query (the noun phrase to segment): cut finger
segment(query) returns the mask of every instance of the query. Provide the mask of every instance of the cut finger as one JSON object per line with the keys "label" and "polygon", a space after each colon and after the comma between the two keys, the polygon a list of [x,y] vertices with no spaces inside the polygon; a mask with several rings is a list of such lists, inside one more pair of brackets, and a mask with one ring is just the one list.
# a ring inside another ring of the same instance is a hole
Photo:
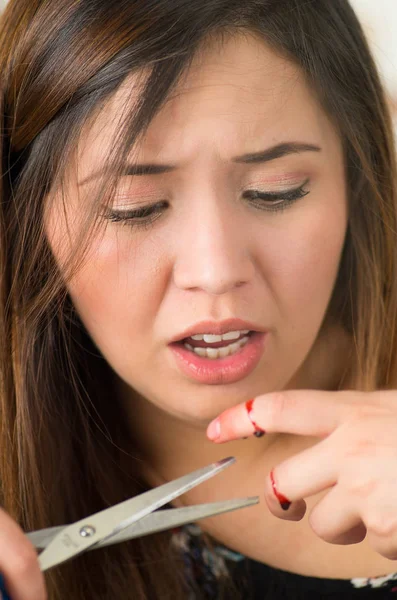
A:
{"label": "cut finger", "polygon": [[302,499],[292,502],[279,491],[279,487],[276,480],[274,469],[266,479],[265,486],[265,500],[269,509],[275,517],[283,518],[283,520],[298,521],[302,519],[306,512],[306,502]]}
{"label": "cut finger", "polygon": [[334,486],[337,480],[339,458],[333,447],[332,438],[328,438],[286,460],[271,471],[266,479],[265,490],[265,499],[273,514],[282,518],[288,518],[285,506],[288,502],[293,504],[297,502]]}
{"label": "cut finger", "polygon": [[327,392],[316,390],[288,390],[281,392],[266,394],[238,405],[225,411],[208,426],[207,435],[214,442],[224,442],[255,434],[258,430],[270,433],[276,432],[323,437],[328,435],[357,410],[357,398],[354,392]]}

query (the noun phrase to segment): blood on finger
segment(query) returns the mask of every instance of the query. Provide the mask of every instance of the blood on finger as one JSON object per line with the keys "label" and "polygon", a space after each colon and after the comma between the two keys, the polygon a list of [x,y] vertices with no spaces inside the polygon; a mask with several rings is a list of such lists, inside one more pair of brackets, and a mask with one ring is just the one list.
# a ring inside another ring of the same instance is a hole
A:
{"label": "blood on finger", "polygon": [[247,401],[245,405],[247,412],[248,417],[250,420],[254,428],[254,436],[258,437],[262,437],[265,433],[265,431],[257,425],[253,418],[252,413],[254,399],[252,399]]}
{"label": "blood on finger", "polygon": [[285,496],[278,491],[277,488],[274,477],[274,470],[272,470],[270,474],[270,477],[273,490],[274,494],[279,502],[281,507],[284,511],[286,511],[290,508],[291,504],[291,501]]}

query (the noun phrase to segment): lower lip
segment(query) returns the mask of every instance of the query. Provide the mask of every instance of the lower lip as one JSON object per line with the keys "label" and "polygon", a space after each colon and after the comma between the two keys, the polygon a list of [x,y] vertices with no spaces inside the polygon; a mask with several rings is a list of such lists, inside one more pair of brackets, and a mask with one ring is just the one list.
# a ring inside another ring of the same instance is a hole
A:
{"label": "lower lip", "polygon": [[214,385],[234,383],[239,381],[248,376],[255,368],[258,364],[263,353],[266,333],[255,332],[250,334],[249,341],[236,353],[230,356],[224,358],[214,359],[202,358],[185,348],[183,344],[178,343],[174,343],[169,346],[176,360],[177,365],[182,372],[190,378],[201,383]]}

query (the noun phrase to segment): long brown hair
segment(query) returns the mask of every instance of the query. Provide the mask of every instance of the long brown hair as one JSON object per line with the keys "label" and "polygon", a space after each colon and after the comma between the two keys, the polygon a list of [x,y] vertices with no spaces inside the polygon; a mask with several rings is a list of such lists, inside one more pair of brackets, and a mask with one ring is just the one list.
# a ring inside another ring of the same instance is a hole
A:
{"label": "long brown hair", "polygon": [[[112,384],[112,373],[82,327],[67,294],[65,283],[51,255],[42,221],[49,192],[58,188],[84,127],[132,73],[143,73],[137,100],[127,107],[112,153],[112,166],[97,199],[109,196],[125,158],[188,68],[192,59],[209,37],[246,29],[299,66],[309,85],[339,131],[344,144],[349,197],[349,224],[338,278],[327,314],[338,321],[354,339],[355,355],[351,367],[356,387],[367,390],[392,387],[395,375],[397,294],[395,153],[391,121],[381,83],[365,38],[348,0],[18,0],[10,0],[0,20],[0,324],[1,438],[0,473],[2,506],[27,530],[70,522],[146,489],[140,474],[140,456],[123,424]],[[185,599],[181,566],[170,550],[168,533],[93,551],[49,573],[50,599],[161,598]]]}

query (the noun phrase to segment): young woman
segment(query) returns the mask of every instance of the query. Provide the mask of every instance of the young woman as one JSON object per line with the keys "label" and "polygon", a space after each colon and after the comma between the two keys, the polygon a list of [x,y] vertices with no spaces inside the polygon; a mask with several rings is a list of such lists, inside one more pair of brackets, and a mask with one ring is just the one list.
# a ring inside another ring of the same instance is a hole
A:
{"label": "young woman", "polygon": [[[397,345],[396,172],[392,127],[382,87],[360,26],[347,0],[16,0],[10,0],[0,22],[0,125],[1,131],[0,278],[1,456],[0,568],[12,600],[71,599],[262,598],[391,597],[397,568]],[[161,534],[91,552],[48,572],[45,584],[34,551],[21,531],[68,523],[228,455],[237,456],[237,465],[185,495],[176,505],[261,494],[263,501],[257,506],[205,521],[199,528]]]}

